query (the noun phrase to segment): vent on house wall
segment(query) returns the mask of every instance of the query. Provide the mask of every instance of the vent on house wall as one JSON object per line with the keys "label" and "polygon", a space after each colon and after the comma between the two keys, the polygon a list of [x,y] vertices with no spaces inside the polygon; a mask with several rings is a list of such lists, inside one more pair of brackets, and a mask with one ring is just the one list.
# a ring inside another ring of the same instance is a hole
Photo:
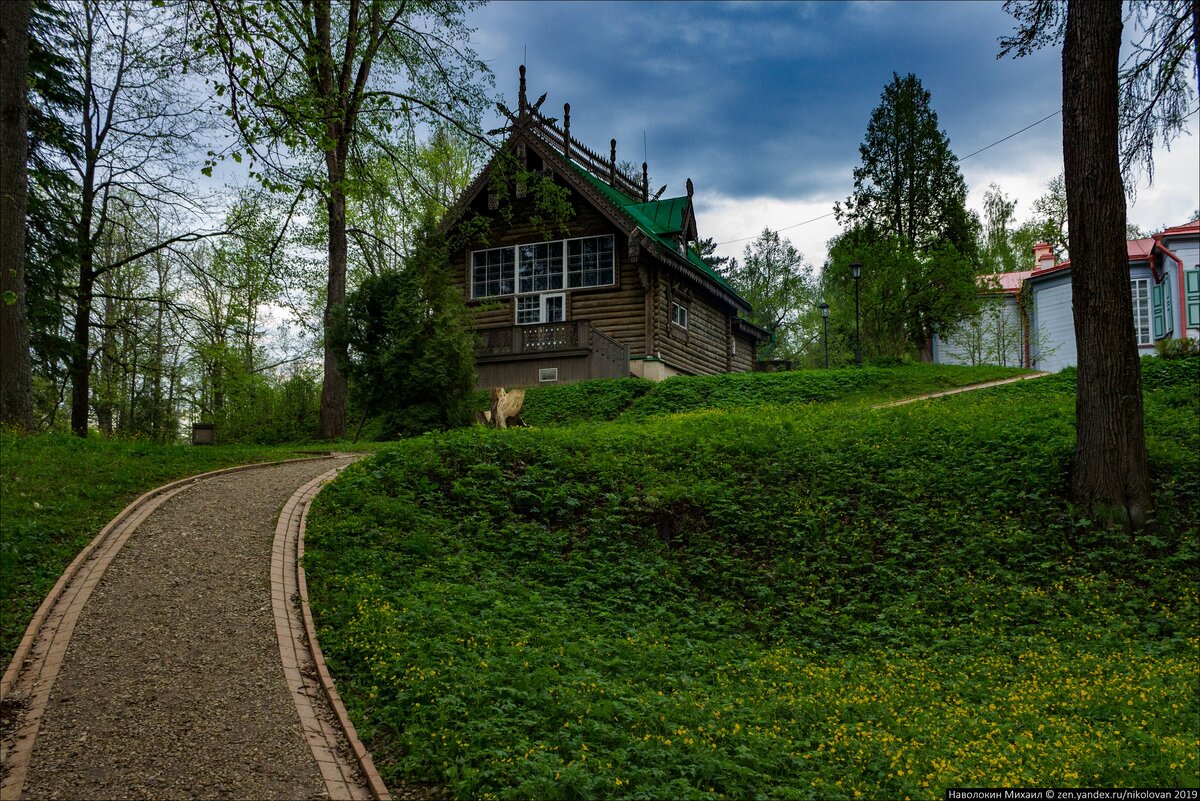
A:
{"label": "vent on house wall", "polygon": [[539,382],[556,382],[558,379],[558,368],[539,368]]}

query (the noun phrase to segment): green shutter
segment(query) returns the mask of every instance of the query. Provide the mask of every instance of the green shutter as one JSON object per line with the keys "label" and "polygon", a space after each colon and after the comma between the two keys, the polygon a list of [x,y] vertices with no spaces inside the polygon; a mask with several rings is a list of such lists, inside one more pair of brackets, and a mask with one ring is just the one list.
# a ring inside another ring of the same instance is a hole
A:
{"label": "green shutter", "polygon": [[1161,339],[1164,335],[1164,319],[1163,296],[1163,290],[1161,285],[1154,285],[1151,290],[1152,304],[1153,334],[1153,339]]}
{"label": "green shutter", "polygon": [[1164,275],[1162,283],[1163,293],[1164,321],[1164,336],[1171,335],[1174,331],[1173,305],[1172,294],[1170,279],[1170,273]]}
{"label": "green shutter", "polygon": [[1194,269],[1185,272],[1185,282],[1187,318],[1187,326],[1192,327],[1200,327],[1200,270]]}

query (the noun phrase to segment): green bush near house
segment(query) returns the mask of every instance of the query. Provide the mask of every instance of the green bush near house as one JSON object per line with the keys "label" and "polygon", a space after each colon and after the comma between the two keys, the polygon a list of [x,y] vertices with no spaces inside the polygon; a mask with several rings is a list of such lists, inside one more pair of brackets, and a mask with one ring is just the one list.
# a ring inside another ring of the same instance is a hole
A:
{"label": "green bush near house", "polygon": [[[640,396],[619,421],[511,431],[463,430],[404,441],[349,469],[319,496],[309,522],[305,561],[323,648],[356,724],[387,780],[444,785],[455,798],[942,797],[946,787],[1035,785],[1196,787],[1200,770],[1195,722],[1200,712],[1200,599],[1193,581],[1200,537],[1200,420],[1193,365],[1177,370],[1146,366],[1146,425],[1157,511],[1153,527],[1135,537],[1098,528],[1065,500],[1067,468],[1074,448],[1073,373],[899,407],[876,410],[858,401],[894,389],[851,383],[821,390],[853,400],[785,402],[778,374],[712,379],[676,379]],[[823,382],[865,371],[832,372]]]}

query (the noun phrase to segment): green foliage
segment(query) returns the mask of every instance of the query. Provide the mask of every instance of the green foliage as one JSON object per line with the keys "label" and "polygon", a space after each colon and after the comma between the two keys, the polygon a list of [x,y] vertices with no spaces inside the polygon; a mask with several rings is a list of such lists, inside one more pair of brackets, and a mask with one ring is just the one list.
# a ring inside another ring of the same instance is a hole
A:
{"label": "green foliage", "polygon": [[880,359],[883,364],[858,369],[789,371],[774,373],[737,373],[700,377],[683,376],[671,378],[656,385],[621,416],[621,420],[643,420],[654,416],[716,409],[729,410],[796,404],[822,403],[836,400],[879,401],[910,396],[1016,376],[1028,371],[1016,368],[984,367],[965,367],[953,365],[913,365],[903,366]]}
{"label": "green foliage", "polygon": [[1190,359],[1200,354],[1200,344],[1197,340],[1189,338],[1180,339],[1166,338],[1157,341],[1155,345],[1158,356],[1165,359]]}
{"label": "green foliage", "polygon": [[63,433],[28,436],[0,430],[1,469],[0,490],[3,506],[0,523],[0,662],[7,665],[32,615],[72,559],[125,506],[146,491],[176,479],[226,466],[301,457],[296,445],[272,449],[221,444],[209,447],[157,443],[142,439],[105,439],[94,435],[84,439]]}
{"label": "green foliage", "polygon": [[276,444],[309,440],[316,430],[321,390],[319,376],[310,370],[295,371],[290,377],[282,378],[246,371],[239,357],[225,352],[222,357],[223,404],[209,416],[223,442],[235,443]]}
{"label": "green foliage", "polygon": [[662,386],[649,380],[638,378],[598,379],[550,387],[536,387],[527,390],[521,416],[524,421],[533,426],[564,425],[582,422],[604,422],[614,420],[640,398]]}
{"label": "green foliage", "polygon": [[333,337],[348,346],[349,360],[345,367],[356,402],[367,414],[380,416],[383,436],[389,438],[466,425],[471,421],[469,398],[475,382],[473,341],[468,326],[464,301],[453,281],[444,242],[430,234],[425,234],[399,272],[387,272],[368,277],[347,299],[342,327]]}
{"label": "green foliage", "polygon": [[1147,420],[1159,515],[1152,533],[1135,540],[1097,528],[1066,501],[1066,470],[1073,448],[1073,384],[1068,373],[944,400],[880,410],[839,403],[702,412],[649,421],[500,432],[473,429],[402,442],[351,468],[318,498],[306,540],[306,566],[323,647],[357,725],[387,779],[445,784],[454,797],[939,797],[945,786],[1033,784],[1049,774],[1074,784],[1172,786],[1194,784],[1198,763],[1192,734],[1199,703],[1195,659],[1200,601],[1193,586],[1200,445],[1197,397],[1165,399],[1178,385],[1147,393]]}
{"label": "green foliage", "polygon": [[812,333],[819,320],[815,299],[816,281],[811,265],[804,262],[802,254],[785,238],[767,228],[745,249],[742,261],[731,260],[724,273],[730,284],[754,309],[748,319],[770,333],[770,340],[758,349],[759,359],[793,358],[812,337]]}
{"label": "green foliage", "polygon": [[1165,389],[1200,390],[1200,358],[1194,353],[1189,355],[1181,355],[1176,358],[1163,358],[1146,356],[1141,359],[1142,380],[1143,388],[1148,390],[1157,389]]}
{"label": "green foliage", "polygon": [[854,169],[855,195],[835,208],[839,221],[868,230],[873,235],[896,239],[905,251],[920,252],[940,244],[953,244],[961,254],[974,255],[976,224],[966,210],[966,186],[945,133],[938,128],[938,119],[930,104],[931,96],[916,75],[910,73],[902,79],[897,73],[883,91],[880,104],[872,113],[861,148],[862,164]]}
{"label": "green foliage", "polygon": [[832,308],[830,324],[843,341],[853,332],[854,288],[848,280],[850,263],[857,261],[864,265],[860,301],[866,330],[862,339],[866,355],[902,356],[906,351],[926,351],[935,331],[946,329],[977,312],[978,237],[979,221],[965,207],[967,191],[958,163],[930,105],[930,94],[915,75],[895,76],[885,88],[880,105],[873,111],[861,149],[862,165],[854,169],[855,195],[834,207],[839,221],[847,228],[832,244],[821,290]]}
{"label": "green foliage", "polygon": [[831,350],[853,356],[855,329],[855,283],[850,266],[855,261],[863,265],[858,287],[863,357],[867,359],[877,356],[903,357],[917,354],[935,330],[944,330],[977,313],[981,302],[976,280],[977,274],[973,261],[948,242],[936,245],[923,252],[912,251],[896,238],[879,238],[860,228],[853,228],[838,236],[831,244],[829,259],[822,276],[822,293],[831,307],[829,321]]}

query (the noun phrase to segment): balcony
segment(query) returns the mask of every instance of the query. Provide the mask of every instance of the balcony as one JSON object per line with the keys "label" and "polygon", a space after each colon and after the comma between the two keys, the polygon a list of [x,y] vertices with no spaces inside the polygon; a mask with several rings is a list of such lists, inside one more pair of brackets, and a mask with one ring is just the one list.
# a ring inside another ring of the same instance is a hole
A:
{"label": "balcony", "polygon": [[[477,331],[479,339],[476,350],[476,360],[480,387],[502,386],[510,388],[551,383],[565,383],[592,378],[629,376],[629,348],[593,327],[590,321],[582,320],[534,325],[511,326]],[[547,379],[541,370],[554,370],[555,379]]]}

